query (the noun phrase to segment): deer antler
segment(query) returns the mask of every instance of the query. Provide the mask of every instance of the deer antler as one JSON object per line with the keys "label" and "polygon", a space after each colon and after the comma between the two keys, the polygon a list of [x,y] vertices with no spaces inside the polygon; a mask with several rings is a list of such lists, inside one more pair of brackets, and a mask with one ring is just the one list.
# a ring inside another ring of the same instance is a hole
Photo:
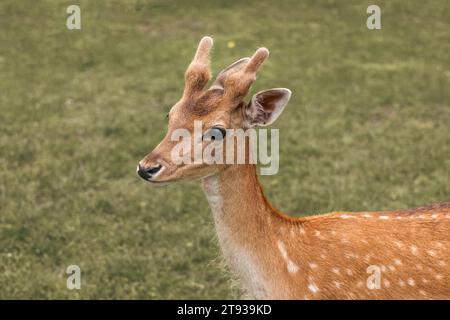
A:
{"label": "deer antler", "polygon": [[[231,100],[240,99],[246,95],[252,84],[256,79],[256,73],[269,55],[268,49],[259,47],[251,58],[244,58],[239,60],[222,71],[214,82],[213,87],[218,87],[224,90],[224,97]],[[206,36],[201,39],[193,60],[187,69],[185,75],[185,83],[184,96],[189,96],[196,92],[201,91],[209,80],[211,76],[209,68],[209,53],[213,45],[213,38]]]}
{"label": "deer antler", "polygon": [[213,39],[208,36],[204,36],[200,41],[195,55],[192,62],[187,69],[185,75],[185,84],[184,95],[187,96],[197,91],[201,91],[206,84],[209,80],[211,76],[209,68],[209,53],[213,45]]}
{"label": "deer antler", "polygon": [[224,89],[224,96],[231,100],[240,99],[246,95],[252,84],[256,79],[256,74],[259,69],[264,61],[266,60],[269,55],[269,50],[266,48],[259,48],[250,59],[246,58],[240,60],[235,64],[238,65],[238,62],[247,62],[247,65],[237,68],[233,73],[231,68],[229,74],[224,74],[224,78],[222,81]]}

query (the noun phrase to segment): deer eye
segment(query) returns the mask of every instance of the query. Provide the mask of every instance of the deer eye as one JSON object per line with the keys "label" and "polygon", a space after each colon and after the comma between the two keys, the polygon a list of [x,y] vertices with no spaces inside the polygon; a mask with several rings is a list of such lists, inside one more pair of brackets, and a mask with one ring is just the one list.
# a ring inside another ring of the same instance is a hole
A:
{"label": "deer eye", "polygon": [[222,140],[226,135],[226,130],[223,128],[217,127],[213,127],[208,130],[207,130],[203,136],[203,140],[207,140],[214,141]]}

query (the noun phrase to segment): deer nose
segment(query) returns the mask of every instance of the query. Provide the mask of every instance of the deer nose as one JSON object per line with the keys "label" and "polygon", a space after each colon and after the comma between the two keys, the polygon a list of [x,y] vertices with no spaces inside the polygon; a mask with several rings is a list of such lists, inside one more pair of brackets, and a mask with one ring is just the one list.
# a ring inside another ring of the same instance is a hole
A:
{"label": "deer nose", "polygon": [[161,165],[150,167],[147,168],[143,166],[139,163],[137,170],[138,175],[145,180],[148,180],[152,178],[152,175],[156,174],[162,167]]}

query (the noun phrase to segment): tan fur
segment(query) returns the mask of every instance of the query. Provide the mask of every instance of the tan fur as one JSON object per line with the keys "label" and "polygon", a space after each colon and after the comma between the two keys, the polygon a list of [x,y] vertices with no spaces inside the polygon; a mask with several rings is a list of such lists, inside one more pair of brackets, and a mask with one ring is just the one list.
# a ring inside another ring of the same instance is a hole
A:
{"label": "tan fur", "polygon": [[[249,124],[265,125],[269,115],[281,113],[279,105],[285,91],[275,89],[264,92],[262,104],[256,110],[243,100],[256,76],[257,71],[268,56],[268,49],[259,48],[252,57],[242,59],[222,71],[208,90],[203,89],[210,78],[208,54],[212,46],[212,38],[206,37],[201,40],[196,54],[185,75],[186,83],[183,98],[170,110],[167,134],[158,146],[140,162],[140,167],[148,168],[158,166],[164,168],[147,180],[154,185],[189,179],[200,179],[212,210],[219,242],[228,265],[236,272],[248,294],[261,299],[450,299],[450,202],[422,208],[384,212],[335,213],[305,218],[293,218],[285,215],[273,208],[266,199],[257,177],[255,166],[248,164],[240,165],[172,164],[170,157],[170,151],[174,145],[169,138],[174,129],[183,128],[192,131],[194,120],[201,120],[205,129],[219,125],[225,128],[247,128]],[[368,282],[373,266],[381,271],[380,288],[369,289]]]}
{"label": "tan fur", "polygon": [[[264,276],[263,285],[266,289],[263,295],[255,298],[288,299],[444,299],[450,297],[450,256],[449,252],[450,240],[450,203],[437,204],[428,207],[405,210],[381,212],[335,213],[304,218],[296,218],[288,217],[271,207],[265,198],[257,178],[255,167],[250,165],[230,167],[219,175],[220,194],[223,200],[223,218],[219,223],[227,226],[238,245],[248,251],[261,269]],[[381,268],[381,289],[371,289],[367,288],[367,280],[371,274],[366,271],[371,264]],[[295,272],[289,272],[287,263],[276,244],[282,241],[289,260],[299,269]],[[309,285],[317,288],[317,292],[310,291]]]}

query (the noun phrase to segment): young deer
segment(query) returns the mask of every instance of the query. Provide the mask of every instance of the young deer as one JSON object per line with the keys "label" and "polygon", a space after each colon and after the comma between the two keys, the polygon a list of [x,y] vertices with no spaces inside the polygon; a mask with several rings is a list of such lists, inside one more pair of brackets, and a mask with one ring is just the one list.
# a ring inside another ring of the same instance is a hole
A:
{"label": "young deer", "polygon": [[[244,290],[252,297],[260,299],[441,299],[450,298],[450,203],[437,204],[422,208],[385,212],[333,213],[302,218],[288,217],[272,207],[265,197],[253,164],[207,164],[203,163],[175,164],[171,159],[171,150],[175,144],[170,138],[175,129],[184,128],[192,132],[194,120],[202,120],[203,130],[223,133],[223,129],[238,128],[245,129],[272,124],[282,111],[291,96],[288,89],[270,89],[256,93],[248,104],[244,99],[256,77],[256,72],[269,54],[266,48],[259,48],[252,57],[239,60],[220,72],[210,88],[204,89],[210,78],[208,56],[213,43],[211,37],[205,37],[200,41],[195,57],[185,73],[185,86],[182,98],[170,109],[167,134],[160,144],[138,164],[138,174],[152,185],[160,185],[175,181],[200,179],[213,213],[218,239],[225,258],[230,267],[241,279]],[[200,145],[204,148],[213,141],[200,141]]]}

